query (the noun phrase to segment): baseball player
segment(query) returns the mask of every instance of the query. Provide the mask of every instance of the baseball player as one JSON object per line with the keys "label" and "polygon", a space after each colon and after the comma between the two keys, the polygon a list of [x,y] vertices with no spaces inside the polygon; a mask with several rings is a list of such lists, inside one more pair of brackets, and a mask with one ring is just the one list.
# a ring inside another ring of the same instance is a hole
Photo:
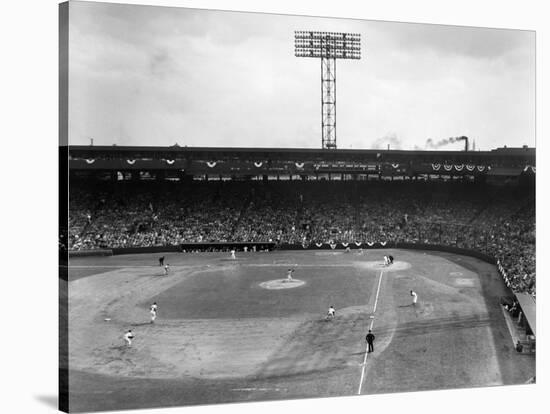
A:
{"label": "baseball player", "polygon": [[159,266],[163,266],[164,265],[164,261],[165,257],[163,256],[159,258]]}
{"label": "baseball player", "polygon": [[327,319],[334,319],[335,317],[335,309],[331,304],[327,312]]}
{"label": "baseball player", "polygon": [[167,265],[164,265],[164,275],[167,275],[169,270],[169,264],[165,264]]}
{"label": "baseball player", "polygon": [[232,249],[231,252],[231,259],[236,259],[235,250],[236,249]]}
{"label": "baseball player", "polygon": [[413,298],[413,306],[415,306],[416,305],[418,296],[417,297],[416,291],[415,293],[412,289],[410,292],[410,294]]}
{"label": "baseball player", "polygon": [[292,279],[292,274],[294,271],[294,269],[288,269],[287,274],[287,280],[285,281],[290,282],[292,282],[293,278]]}
{"label": "baseball player", "polygon": [[157,313],[158,307],[156,302],[155,302],[150,306],[151,322],[151,323],[155,323],[154,322],[157,316]]}
{"label": "baseball player", "polygon": [[390,261],[388,256],[384,256],[384,265],[387,266],[389,265]]}
{"label": "baseball player", "polygon": [[132,341],[132,340],[134,337],[132,330],[128,330],[128,331],[124,336],[124,340],[125,340],[128,347],[131,347]]}

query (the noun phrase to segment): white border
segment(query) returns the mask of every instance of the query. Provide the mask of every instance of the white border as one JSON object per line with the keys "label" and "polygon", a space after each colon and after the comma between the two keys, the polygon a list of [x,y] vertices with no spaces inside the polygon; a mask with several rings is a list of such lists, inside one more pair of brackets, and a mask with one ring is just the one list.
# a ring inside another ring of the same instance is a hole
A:
{"label": "white border", "polygon": [[[0,406],[2,412],[56,412],[55,408],[42,402],[57,394],[57,138],[57,1],[48,0],[2,2],[2,77],[2,120],[0,124],[2,141],[2,258],[2,306],[4,313],[0,355],[2,359],[2,396]],[[394,0],[361,2],[349,0],[328,1],[265,0],[261,2],[249,0],[219,0],[169,1],[147,0],[133,3],[309,15],[528,29],[537,30],[537,118],[538,180],[547,182],[547,169],[542,161],[548,130],[544,124],[543,113],[548,114],[548,83],[542,75],[550,72],[547,62],[550,49],[548,12],[543,1],[527,0],[513,2],[469,0],[454,1],[420,0]],[[277,412],[358,413],[373,412],[472,413],[489,410],[499,412],[540,411],[542,400],[548,381],[544,373],[547,366],[543,306],[546,270],[538,261],[539,342],[537,387],[517,386],[464,390],[337,398],[268,403],[255,403],[138,411],[143,414],[176,412],[195,413],[236,413]],[[538,251],[547,246],[548,221],[541,212],[548,211],[544,192],[539,184],[537,198],[539,215],[537,219]],[[31,249],[40,251],[30,262],[27,251]]]}

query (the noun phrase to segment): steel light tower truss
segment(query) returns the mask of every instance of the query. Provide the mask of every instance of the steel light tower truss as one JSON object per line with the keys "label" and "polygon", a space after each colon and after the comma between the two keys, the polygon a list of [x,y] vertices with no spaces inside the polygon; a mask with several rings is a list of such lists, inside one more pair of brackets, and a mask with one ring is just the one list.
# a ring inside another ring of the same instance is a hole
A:
{"label": "steel light tower truss", "polygon": [[336,59],[360,59],[360,34],[349,33],[308,31],[295,31],[295,57],[321,58],[321,113],[322,149],[336,149]]}

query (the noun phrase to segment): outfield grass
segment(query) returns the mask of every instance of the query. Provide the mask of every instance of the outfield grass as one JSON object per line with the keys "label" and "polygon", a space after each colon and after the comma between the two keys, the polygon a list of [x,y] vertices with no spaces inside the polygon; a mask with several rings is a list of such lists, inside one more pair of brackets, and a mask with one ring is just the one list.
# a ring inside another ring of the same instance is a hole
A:
{"label": "outfield grass", "polygon": [[[71,259],[69,278],[69,333],[70,402],[72,410],[83,411],[312,397],[397,392],[524,383],[535,371],[535,357],[516,354],[499,306],[499,297],[507,293],[494,267],[477,259],[442,253],[386,249],[360,252],[323,251],[239,253],[236,260],[230,260],[227,253],[165,254],[165,261],[171,265],[167,277],[158,265],[158,255],[135,255]],[[269,290],[262,287],[265,282],[284,282],[288,268],[296,268],[293,278],[301,282],[290,288]],[[365,362],[365,333],[371,325],[376,336],[375,351]],[[154,301],[159,304],[159,313],[155,324],[149,324],[148,306]],[[124,347],[122,334],[131,328],[136,336],[132,348]],[[397,261],[393,267],[382,267],[382,256],[391,253]],[[324,321],[329,304],[337,310],[335,321]],[[413,288],[418,294],[418,303],[413,307],[409,292]]]}

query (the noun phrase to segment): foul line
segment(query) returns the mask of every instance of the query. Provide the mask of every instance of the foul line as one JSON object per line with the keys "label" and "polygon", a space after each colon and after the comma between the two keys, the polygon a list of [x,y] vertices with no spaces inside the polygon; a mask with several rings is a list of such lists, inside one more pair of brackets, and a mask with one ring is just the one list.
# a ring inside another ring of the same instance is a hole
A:
{"label": "foul line", "polygon": [[[367,344],[365,352],[364,360],[363,360],[361,376],[360,382],[357,395],[361,395],[362,386],[365,376],[366,368],[366,364],[369,353],[368,352],[368,344]],[[373,317],[376,311],[379,295],[381,284],[383,274],[383,270],[380,273],[378,285],[372,314]],[[372,329],[374,322],[374,318],[372,318],[369,329],[372,330]]]}

